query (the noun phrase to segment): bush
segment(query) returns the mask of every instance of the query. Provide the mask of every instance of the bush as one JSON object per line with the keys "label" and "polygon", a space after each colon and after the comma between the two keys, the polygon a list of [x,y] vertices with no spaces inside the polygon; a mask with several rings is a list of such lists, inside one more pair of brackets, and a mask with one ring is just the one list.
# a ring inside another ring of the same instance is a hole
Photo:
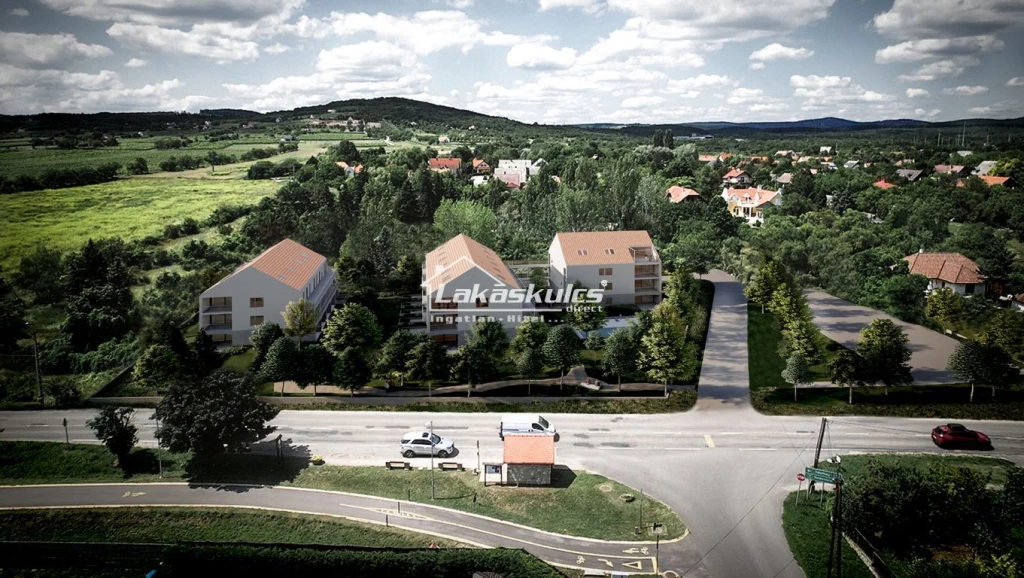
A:
{"label": "bush", "polygon": [[90,373],[104,371],[109,369],[122,368],[126,367],[133,362],[138,352],[138,343],[133,335],[126,336],[109,340],[99,345],[96,350],[72,356],[72,368],[78,373]]}
{"label": "bush", "polygon": [[62,336],[41,343],[39,357],[40,369],[47,374],[62,374],[70,372],[72,368],[72,364],[74,353],[73,347],[69,336]]}
{"label": "bush", "polygon": [[71,378],[61,378],[51,382],[47,387],[47,392],[56,407],[62,408],[67,407],[74,407],[81,404],[81,392],[76,383]]}
{"label": "bush", "polygon": [[166,239],[171,240],[181,237],[182,233],[181,226],[177,224],[169,224],[164,227],[163,235]]}
{"label": "bush", "polygon": [[231,223],[243,216],[250,214],[254,208],[253,206],[241,205],[223,205],[218,207],[201,223],[203,227],[222,225]]}
{"label": "bush", "polygon": [[183,222],[181,226],[182,233],[185,235],[194,235],[200,233],[200,227],[198,222],[194,218],[190,217],[186,217]]}

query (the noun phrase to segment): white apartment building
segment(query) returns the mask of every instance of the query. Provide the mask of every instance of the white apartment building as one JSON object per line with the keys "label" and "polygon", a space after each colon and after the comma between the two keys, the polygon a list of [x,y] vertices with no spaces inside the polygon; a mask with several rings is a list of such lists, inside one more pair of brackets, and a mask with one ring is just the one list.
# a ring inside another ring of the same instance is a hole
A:
{"label": "white apartment building", "polygon": [[502,322],[510,338],[515,335],[515,328],[527,317],[533,315],[534,305],[508,301],[508,291],[525,289],[519,280],[493,250],[461,233],[425,255],[424,261],[422,291],[423,317],[426,323],[426,330],[432,339],[452,347],[464,344],[476,321],[490,317]]}
{"label": "white apartment building", "polygon": [[552,288],[565,290],[576,282],[593,289],[603,288],[604,305],[616,305],[631,304],[641,306],[653,306],[661,301],[662,291],[661,275],[662,271],[660,257],[647,231],[606,231],[602,232],[573,232],[556,234],[549,249],[549,274]]}
{"label": "white apartment building", "polygon": [[508,183],[512,181],[513,176],[518,177],[518,185],[524,185],[534,176],[539,172],[542,166],[547,162],[540,158],[535,162],[527,159],[499,160],[497,168],[493,171],[496,178]]}
{"label": "white apartment building", "polygon": [[[207,334],[220,346],[247,345],[253,328],[266,321],[274,322],[284,327],[283,312],[289,303],[304,298],[315,305],[319,313],[319,325],[322,329],[333,307],[337,291],[334,269],[327,264],[326,258],[287,238],[240,267],[201,294],[199,305],[200,330]],[[318,332],[303,339],[314,340],[320,336]]]}

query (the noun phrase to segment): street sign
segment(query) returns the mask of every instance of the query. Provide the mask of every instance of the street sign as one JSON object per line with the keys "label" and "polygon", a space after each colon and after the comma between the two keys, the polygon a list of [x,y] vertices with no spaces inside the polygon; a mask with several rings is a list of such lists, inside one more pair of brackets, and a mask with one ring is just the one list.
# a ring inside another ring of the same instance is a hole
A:
{"label": "street sign", "polygon": [[802,473],[798,473],[797,476],[796,476],[799,482],[802,482],[806,480],[806,476]]}
{"label": "street sign", "polygon": [[834,484],[837,479],[841,479],[841,475],[839,473],[827,470],[809,467],[805,467],[805,477],[813,482],[831,483]]}

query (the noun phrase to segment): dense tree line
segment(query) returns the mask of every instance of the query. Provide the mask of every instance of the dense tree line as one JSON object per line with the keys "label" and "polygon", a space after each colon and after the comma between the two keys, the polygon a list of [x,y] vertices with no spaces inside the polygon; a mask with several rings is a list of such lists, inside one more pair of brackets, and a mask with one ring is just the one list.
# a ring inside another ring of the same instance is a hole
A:
{"label": "dense tree line", "polygon": [[38,176],[26,175],[18,175],[12,178],[0,176],[0,194],[6,194],[47,189],[57,189],[98,184],[114,180],[122,166],[118,163],[107,163],[91,168],[85,167],[64,169],[58,168],[48,169]]}

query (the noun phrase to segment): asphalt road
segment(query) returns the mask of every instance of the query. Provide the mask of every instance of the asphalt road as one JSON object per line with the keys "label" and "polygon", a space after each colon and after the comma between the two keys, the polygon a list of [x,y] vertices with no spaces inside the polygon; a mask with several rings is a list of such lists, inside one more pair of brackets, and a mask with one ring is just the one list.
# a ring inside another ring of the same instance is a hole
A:
{"label": "asphalt road", "polygon": [[957,345],[957,340],[924,327],[904,322],[878,311],[857,305],[819,291],[804,291],[814,317],[813,321],[823,334],[847,348],[853,348],[860,337],[860,331],[875,319],[890,319],[905,330],[909,339],[908,346],[912,352],[910,363],[915,385],[961,383],[945,369],[948,359]]}
{"label": "asphalt road", "polygon": [[[812,463],[820,417],[765,417],[749,407],[745,308],[740,285],[718,271],[711,274],[717,289],[696,409],[685,413],[661,415],[545,415],[561,432],[556,455],[558,463],[615,478],[667,504],[683,518],[691,533],[661,559],[661,570],[672,569],[687,577],[799,577],[804,575],[791,556],[779,521],[784,495],[797,488],[796,475]],[[425,428],[430,420],[436,432],[454,439],[460,451],[454,460],[476,468],[478,441],[481,461],[500,460],[502,451],[497,429],[500,418],[497,414],[283,411],[274,422],[292,454],[321,454],[330,464],[377,465],[399,457],[398,442],[403,432]],[[841,417],[830,420],[821,458],[840,453],[893,452],[941,452],[930,441],[929,430],[942,420],[862,417]],[[67,416],[72,442],[97,443],[84,423],[95,413],[91,410],[0,412],[0,440],[65,440],[61,420]],[[996,451],[986,453],[1024,465],[1024,424],[1017,422],[961,422],[991,436]],[[142,445],[153,445],[154,424],[147,409],[137,415]],[[583,567],[608,570],[587,553]],[[254,446],[255,452],[273,453],[273,445],[266,442]],[[417,465],[428,465],[429,459],[416,458]]]}

